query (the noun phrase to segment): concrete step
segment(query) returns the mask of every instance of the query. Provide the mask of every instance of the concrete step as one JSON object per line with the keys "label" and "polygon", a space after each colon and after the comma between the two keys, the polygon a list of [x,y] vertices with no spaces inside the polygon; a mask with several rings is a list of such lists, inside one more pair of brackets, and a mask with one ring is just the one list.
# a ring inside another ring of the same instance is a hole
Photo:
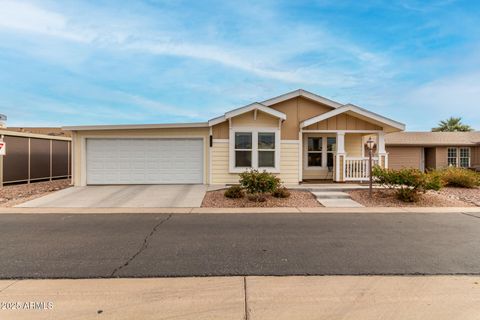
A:
{"label": "concrete step", "polygon": [[349,208],[355,208],[364,207],[360,203],[356,202],[351,199],[317,199],[317,201],[325,207]]}
{"label": "concrete step", "polygon": [[317,199],[350,199],[350,195],[347,193],[339,191],[325,191],[321,190],[323,191],[315,191],[311,192],[316,196]]}

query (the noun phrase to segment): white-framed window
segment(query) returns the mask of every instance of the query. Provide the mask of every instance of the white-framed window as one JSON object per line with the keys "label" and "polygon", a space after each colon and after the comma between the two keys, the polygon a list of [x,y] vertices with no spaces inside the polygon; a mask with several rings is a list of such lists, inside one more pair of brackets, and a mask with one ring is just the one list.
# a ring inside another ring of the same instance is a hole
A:
{"label": "white-framed window", "polygon": [[468,147],[463,147],[459,148],[459,166],[462,167],[466,168],[470,167],[470,148]]}
{"label": "white-framed window", "polygon": [[252,138],[252,132],[235,132],[234,141],[235,167],[240,168],[248,168],[252,166],[252,153],[253,149]]}
{"label": "white-framed window", "polygon": [[323,167],[323,137],[308,137],[307,144],[307,167]]}
{"label": "white-framed window", "polygon": [[457,148],[448,148],[447,155],[447,162],[448,166],[457,166]]}
{"label": "white-framed window", "polygon": [[266,170],[270,172],[278,173],[280,168],[280,130],[273,128],[232,128],[230,131],[229,147],[230,151],[229,168],[231,173],[239,173],[251,168],[253,169]]}
{"label": "white-framed window", "polygon": [[306,148],[306,155],[305,168],[314,170],[315,169],[333,168],[336,150],[336,137],[328,136],[315,136],[317,135],[307,137]]}
{"label": "white-framed window", "polygon": [[466,168],[470,167],[471,155],[471,151],[469,147],[449,147],[447,151],[447,162],[448,166],[462,167]]}

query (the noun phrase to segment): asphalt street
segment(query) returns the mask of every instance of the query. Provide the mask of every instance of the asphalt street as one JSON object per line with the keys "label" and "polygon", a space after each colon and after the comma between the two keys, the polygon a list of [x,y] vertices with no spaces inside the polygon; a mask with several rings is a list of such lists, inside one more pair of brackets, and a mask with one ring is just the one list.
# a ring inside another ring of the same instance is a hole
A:
{"label": "asphalt street", "polygon": [[292,275],[457,274],[480,274],[480,215],[458,213],[352,214],[275,214],[139,214],[65,215],[60,214],[0,215],[0,278],[80,278],[103,277],[149,277],[231,275]]}

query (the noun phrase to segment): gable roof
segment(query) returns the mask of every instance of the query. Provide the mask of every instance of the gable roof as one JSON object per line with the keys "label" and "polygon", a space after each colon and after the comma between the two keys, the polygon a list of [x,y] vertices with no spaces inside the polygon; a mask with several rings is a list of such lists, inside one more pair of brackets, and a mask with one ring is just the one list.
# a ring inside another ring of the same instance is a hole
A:
{"label": "gable roof", "polygon": [[233,117],[249,112],[257,110],[268,114],[278,118],[282,120],[286,120],[286,115],[283,113],[274,109],[257,102],[255,102],[246,106],[232,110],[226,113],[222,116],[212,119],[208,122],[210,126],[223,122]]}
{"label": "gable roof", "polygon": [[352,104],[347,104],[333,110],[311,118],[304,121],[300,125],[301,128],[307,127],[318,122],[331,118],[340,114],[347,113],[352,113],[361,118],[365,118],[370,121],[374,123],[378,124],[382,126],[389,126],[395,129],[401,130],[402,131],[406,129],[404,124],[385,117]]}
{"label": "gable roof", "polygon": [[334,108],[341,107],[343,104],[326,98],[310,92],[302,89],[300,89],[293,91],[261,102],[264,106],[269,106],[288,100],[298,97],[303,97]]}
{"label": "gable roof", "polygon": [[398,132],[385,135],[385,142],[387,145],[410,146],[469,146],[480,145],[480,131],[474,131],[472,132]]}

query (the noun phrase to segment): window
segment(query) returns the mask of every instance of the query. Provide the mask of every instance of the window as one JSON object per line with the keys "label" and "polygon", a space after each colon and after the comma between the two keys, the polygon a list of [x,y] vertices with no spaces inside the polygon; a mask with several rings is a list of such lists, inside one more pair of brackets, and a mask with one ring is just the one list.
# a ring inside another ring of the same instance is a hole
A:
{"label": "window", "polygon": [[447,157],[448,157],[447,160],[448,166],[457,166],[457,148],[448,148]]}
{"label": "window", "polygon": [[313,169],[326,167],[333,168],[334,164],[334,158],[336,150],[336,137],[318,136],[320,137],[308,137],[307,142],[307,167]]}
{"label": "window", "polygon": [[322,165],[322,156],[323,142],[323,138],[321,137],[309,137],[308,140],[308,167],[321,167]]}
{"label": "window", "polygon": [[258,167],[271,167],[269,168],[275,167],[275,133],[271,132],[258,132]]}
{"label": "window", "polygon": [[252,167],[252,132],[235,132],[235,167]]}
{"label": "window", "polygon": [[459,148],[459,163],[460,167],[462,167],[466,168],[470,167],[470,148],[466,147],[462,147],[464,148]]}
{"label": "window", "polygon": [[336,149],[336,138],[334,137],[328,137],[327,140],[327,167],[329,168],[333,168],[334,164],[334,156]]}
{"label": "window", "polygon": [[231,130],[230,149],[230,163],[229,167],[230,171],[236,173],[243,172],[247,168],[259,169],[263,170],[265,169],[271,172],[278,172],[279,168],[279,130],[275,129],[259,129],[261,130],[251,129],[247,130],[238,128],[238,132],[234,129]]}
{"label": "window", "polygon": [[453,147],[449,147],[447,153],[447,160],[448,166],[462,167],[466,168],[470,167],[470,160],[471,156],[469,147],[459,147],[461,148]]}

